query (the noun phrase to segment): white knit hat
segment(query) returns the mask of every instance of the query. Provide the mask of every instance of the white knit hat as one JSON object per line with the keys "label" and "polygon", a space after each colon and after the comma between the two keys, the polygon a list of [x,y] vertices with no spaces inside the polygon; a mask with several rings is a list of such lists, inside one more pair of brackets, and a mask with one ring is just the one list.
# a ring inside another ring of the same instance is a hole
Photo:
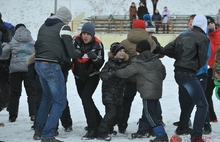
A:
{"label": "white knit hat", "polygon": [[193,20],[192,25],[192,26],[196,26],[200,28],[206,33],[207,27],[207,20],[205,16],[201,14],[196,14],[196,15]]}
{"label": "white knit hat", "polygon": [[67,7],[63,6],[59,8],[54,16],[54,17],[58,17],[59,18],[64,22],[70,22],[72,20],[72,16],[71,12]]}

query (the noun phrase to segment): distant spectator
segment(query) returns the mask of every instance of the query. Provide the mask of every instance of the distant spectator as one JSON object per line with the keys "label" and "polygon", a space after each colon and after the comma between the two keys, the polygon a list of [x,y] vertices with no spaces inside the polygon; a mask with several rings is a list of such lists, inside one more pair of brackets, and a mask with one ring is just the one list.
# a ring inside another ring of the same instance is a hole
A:
{"label": "distant spectator", "polygon": [[219,28],[220,26],[220,8],[216,16],[216,20],[217,28]]}
{"label": "distant spectator", "polygon": [[110,14],[108,18],[108,21],[114,21],[114,18],[112,14]]}
{"label": "distant spectator", "polygon": [[158,31],[161,23],[162,17],[157,9],[156,8],[155,12],[152,17],[152,21],[154,21],[154,24],[156,28],[156,34]]}
{"label": "distant spectator", "polygon": [[150,14],[145,14],[143,17],[145,23],[147,28],[146,29],[147,32],[153,32],[154,34],[155,30],[155,27],[152,23],[151,17]]}
{"label": "distant spectator", "polygon": [[166,28],[167,34],[169,31],[169,21],[171,16],[170,12],[165,5],[164,10],[162,13],[162,16],[163,20],[162,21],[164,34],[165,32],[165,26]]}
{"label": "distant spectator", "polygon": [[5,22],[2,20],[2,15],[0,12],[0,32],[2,33],[0,41],[3,43],[4,42],[10,42],[13,36],[15,31],[14,28],[14,27],[11,23]]}
{"label": "distant spectator", "polygon": [[146,0],[140,0],[140,3],[141,1],[146,8],[147,8],[147,5]]}
{"label": "distant spectator", "polygon": [[143,20],[144,13],[145,14],[149,14],[148,10],[141,1],[139,4],[139,5],[137,14],[139,19],[142,20]]}
{"label": "distant spectator", "polygon": [[132,24],[135,19],[136,21],[137,10],[136,6],[134,2],[132,2],[130,7],[129,10],[129,18],[131,22],[130,24],[132,29]]}

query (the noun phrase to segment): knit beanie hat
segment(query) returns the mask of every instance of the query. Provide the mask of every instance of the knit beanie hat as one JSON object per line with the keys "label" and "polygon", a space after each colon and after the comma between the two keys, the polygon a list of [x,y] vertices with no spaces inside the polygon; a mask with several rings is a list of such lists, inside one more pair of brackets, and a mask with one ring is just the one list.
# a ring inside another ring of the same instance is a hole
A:
{"label": "knit beanie hat", "polygon": [[207,27],[207,20],[205,16],[201,14],[197,14],[194,18],[192,24],[192,26],[196,26],[200,28],[206,33]]}
{"label": "knit beanie hat", "polygon": [[19,27],[23,27],[22,26],[26,28],[26,26],[24,24],[20,23],[15,26],[15,32]]}
{"label": "knit beanie hat", "polygon": [[118,42],[115,42],[111,44],[110,48],[110,52],[115,56],[121,49],[125,49],[123,45]]}
{"label": "knit beanie hat", "polygon": [[93,24],[89,22],[86,23],[82,26],[81,33],[85,33],[83,32],[90,34],[93,38],[95,34],[95,28]]}
{"label": "knit beanie hat", "polygon": [[72,16],[71,12],[67,7],[63,6],[59,8],[54,16],[59,18],[64,22],[70,22],[72,20]]}
{"label": "knit beanie hat", "polygon": [[151,19],[151,18],[149,14],[145,14],[143,17],[144,21],[152,20]]}
{"label": "knit beanie hat", "polygon": [[216,24],[215,23],[215,20],[210,16],[206,16],[207,20],[207,24],[212,23]]}
{"label": "knit beanie hat", "polygon": [[151,49],[150,43],[146,40],[142,40],[139,42],[138,43],[136,46],[136,50],[138,53],[142,53],[142,52],[147,50],[150,51]]}
{"label": "knit beanie hat", "polygon": [[135,20],[132,25],[132,29],[135,28],[139,28],[145,30],[146,26],[145,22],[142,20]]}

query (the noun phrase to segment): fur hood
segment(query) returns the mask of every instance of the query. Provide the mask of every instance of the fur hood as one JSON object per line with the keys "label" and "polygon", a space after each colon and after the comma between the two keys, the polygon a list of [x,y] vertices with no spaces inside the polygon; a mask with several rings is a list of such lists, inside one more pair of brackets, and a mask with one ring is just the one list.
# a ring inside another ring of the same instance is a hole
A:
{"label": "fur hood", "polygon": [[[123,60],[124,61],[128,61],[129,57],[130,56],[126,53],[125,52],[125,56]],[[114,56],[109,50],[108,55],[109,58],[114,58]]]}

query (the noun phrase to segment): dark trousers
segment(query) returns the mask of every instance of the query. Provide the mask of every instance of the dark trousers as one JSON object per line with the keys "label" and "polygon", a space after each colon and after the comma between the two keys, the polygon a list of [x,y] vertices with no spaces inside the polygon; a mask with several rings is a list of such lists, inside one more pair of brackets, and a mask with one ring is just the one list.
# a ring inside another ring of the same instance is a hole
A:
{"label": "dark trousers", "polygon": [[95,105],[93,100],[92,98],[93,94],[95,91],[99,82],[99,75],[95,75],[83,81],[76,78],[75,79],[77,90],[82,102],[86,119],[87,120],[88,130],[97,130],[100,123],[102,119],[102,117],[99,112],[99,111]]}
{"label": "dark trousers", "polygon": [[131,106],[137,91],[137,85],[136,87],[137,83],[135,82],[126,82],[126,84],[124,94],[122,106],[123,106],[123,112],[122,117],[118,123],[118,128],[121,130],[126,130],[127,126],[128,126],[127,122],[130,115]]}
{"label": "dark trousers", "polygon": [[182,94],[185,100],[181,110],[179,127],[183,129],[187,127],[188,127],[188,121],[189,119],[194,106],[195,104],[197,108],[195,115],[193,126],[193,132],[192,136],[197,137],[202,136],[202,130],[204,126],[206,117],[207,116],[208,104],[206,99],[205,94],[201,85],[195,73],[191,73],[187,72],[178,71],[176,72],[175,73],[175,79],[178,85],[179,85],[179,89],[183,92]]}
{"label": "dark trousers", "polygon": [[[150,128],[152,128],[149,124],[149,123],[146,117],[144,109],[142,111],[142,116],[139,120],[139,124],[138,131],[144,131],[142,130],[147,131],[153,130]],[[157,115],[158,121],[162,121],[162,111],[160,101],[158,101],[160,100],[156,101],[156,106],[152,108],[156,109],[154,111],[154,113]],[[146,100],[149,102],[152,100]],[[148,103],[148,105],[152,104],[150,103]],[[149,106],[150,107],[151,109],[151,106]]]}
{"label": "dark trousers", "polygon": [[163,28],[163,32],[165,32],[165,27],[166,29],[167,34],[169,31],[169,23],[162,23]]}
{"label": "dark trousers", "polygon": [[215,87],[214,82],[213,78],[212,80],[213,69],[209,68],[208,70],[208,74],[207,85],[206,90],[205,92],[207,101],[209,105],[209,110],[210,120],[216,120],[217,118],[217,117],[214,110],[213,101],[212,99],[213,91]]}
{"label": "dark trousers", "polygon": [[36,96],[35,82],[29,79],[28,76],[27,72],[15,72],[10,74],[10,82],[11,92],[9,104],[9,115],[17,117],[18,113],[19,103],[20,98],[22,89],[22,80],[24,83],[24,87],[26,91],[26,93],[28,97],[27,99],[29,112],[29,116],[33,115],[35,114]]}
{"label": "dark trousers", "polygon": [[121,118],[123,110],[123,109],[122,105],[109,104],[105,104],[105,114],[99,126],[98,131],[98,135],[102,137],[103,136],[107,136],[110,129],[111,128],[116,125]]}
{"label": "dark trousers", "polygon": [[[72,120],[70,112],[70,108],[69,106],[68,99],[66,105],[66,106],[60,118],[61,123],[64,128],[71,126],[72,126]],[[36,86],[36,93],[37,91],[36,100],[37,100],[35,110],[35,118],[37,118],[38,110],[40,106],[42,95],[42,89],[41,84],[39,78],[39,76],[37,75],[35,80]],[[69,71],[65,72],[63,71],[64,76],[65,80],[65,82],[67,82],[68,72]],[[35,127],[36,121],[34,121],[34,126],[32,127]]]}
{"label": "dark trousers", "polygon": [[0,78],[0,111],[5,107],[7,107],[9,100],[10,95],[10,91],[9,80],[8,79],[4,79]]}

